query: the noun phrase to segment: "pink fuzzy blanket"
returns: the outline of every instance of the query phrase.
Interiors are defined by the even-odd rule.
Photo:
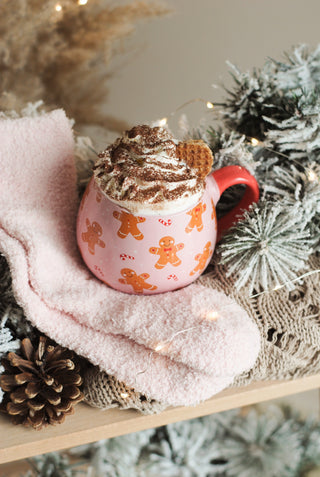
[[[77,210],[79,205],[73,149],[74,143],[70,123],[61,109],[39,117],[0,120],[0,251],[5,255],[11,269],[14,294],[29,320],[38,328],[60,344],[71,349],[147,396],[172,405],[191,405],[208,398],[230,384],[235,376],[252,367],[259,352],[260,340],[258,329],[241,307],[221,293],[196,284],[174,292],[151,296],[140,296],[124,294],[109,288],[94,277],[83,263],[77,248],[75,230]]]

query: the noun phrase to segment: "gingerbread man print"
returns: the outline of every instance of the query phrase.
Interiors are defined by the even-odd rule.
[[[144,281],[150,277],[151,276],[147,273],[143,273],[139,275],[137,275],[135,271],[129,268],[125,268],[121,270],[121,275],[125,278],[120,278],[118,281],[122,284],[132,285],[134,293],[143,293],[143,289],[150,290],[156,290],[157,288],[158,287],[145,282],[147,281]]]
[[[95,246],[100,246],[101,248],[105,248],[105,243],[100,238],[102,234],[102,229],[101,225],[97,222],[95,221],[91,224],[88,218],[86,218],[86,221],[87,231],[82,233],[81,237],[83,241],[88,243],[88,250],[90,254],[94,255],[95,253]]]
[[[136,225],[145,221],[146,219],[142,217],[138,217],[133,215],[128,212],[123,211],[119,212],[115,210],[112,215],[122,223],[117,233],[118,236],[123,239],[127,237],[130,232],[136,240],[141,240],[145,237]]]
[[[199,275],[205,269],[207,261],[211,255],[213,251],[210,247],[211,247],[211,242],[207,242],[203,250],[203,252],[196,255],[194,259],[198,261],[198,263],[194,269],[190,272],[190,277],[198,272],[199,272]]]
[[[206,204],[201,202],[191,210],[186,213],[191,216],[191,218],[185,230],[188,234],[189,233],[195,228],[200,232],[203,228],[202,215],[205,211],[206,209]]]
[[[159,243],[159,247],[151,247],[149,250],[150,253],[159,255],[159,259],[155,265],[155,268],[162,269],[169,263],[175,267],[181,265],[181,259],[177,255],[177,251],[184,249],[184,243],[175,244],[175,239],[170,236],[165,236],[160,239]]]

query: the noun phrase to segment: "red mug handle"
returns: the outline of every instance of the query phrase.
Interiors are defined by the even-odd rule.
[[[221,237],[236,221],[240,219],[243,214],[243,211],[248,209],[251,204],[259,200],[259,187],[255,178],[244,168],[240,166],[231,165],[212,172],[210,176],[214,179],[218,187],[220,195],[219,196],[217,202],[225,190],[233,185],[242,184],[247,185],[244,195],[239,203],[234,208],[221,218],[218,220],[218,235],[217,240],[219,241]]]

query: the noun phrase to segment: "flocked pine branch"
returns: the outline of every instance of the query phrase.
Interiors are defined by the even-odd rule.
[[[309,471],[316,466],[320,466],[320,440],[319,425],[314,419],[309,417],[305,422],[300,419],[296,415],[296,423],[295,427],[299,432],[301,436],[301,448],[303,449],[303,453],[302,460],[300,466],[301,474],[304,475],[308,471]]]
[[[301,92],[301,96],[297,102],[295,111],[290,117],[283,120],[278,120],[272,117],[264,118],[269,127],[265,135],[265,141],[273,148],[278,150],[288,156],[289,161],[298,161],[303,164],[310,153],[319,153],[320,149],[320,102],[319,95],[312,93],[310,101],[304,92]]]
[[[262,202],[259,205],[255,204],[250,211],[245,211],[243,220],[239,221],[222,240],[220,247],[222,257],[221,261],[228,266],[227,275],[235,273],[237,277],[235,284],[239,289],[247,284],[249,293],[260,288],[267,290],[271,286],[281,285],[286,283],[288,288],[292,290],[293,284],[289,282],[296,278],[296,273],[304,267],[308,258],[312,251],[312,244],[302,208],[298,205],[289,206],[282,203]]]
[[[298,202],[309,217],[306,219],[311,222],[314,215],[320,213],[320,164],[310,163],[310,165],[300,170],[293,164],[286,168],[279,166],[274,166],[272,172],[269,176],[264,186],[264,190],[274,198],[283,199],[285,204],[292,205]]]
[[[231,134],[221,133],[219,138],[220,146],[214,153],[214,163],[213,168],[216,169],[229,165],[239,165],[246,168],[251,174],[254,174],[257,164],[250,149],[247,146],[245,136],[241,136],[237,133],[231,132]],[[210,137],[215,133],[213,130],[209,130]]]
[[[9,351],[14,351],[18,349],[20,345],[20,340],[16,339],[13,338],[11,330],[7,327],[6,328],[7,314],[5,314],[2,318],[0,324],[0,359],[6,355]],[[0,365],[0,370],[2,370],[1,366]]]
[[[11,275],[9,267],[5,257],[0,254],[0,321],[5,317],[7,323],[14,334],[14,337],[21,339],[27,336],[31,338],[33,336],[37,334],[36,328],[32,326],[25,316],[22,308],[18,305],[14,296],[11,284]]]
[[[143,475],[147,477],[170,476],[181,477],[206,477],[210,475],[216,475],[217,465],[212,462],[218,455],[216,451],[219,430],[217,424],[211,420],[211,424],[200,419],[168,425],[164,431],[158,434],[160,438],[158,442],[154,442],[147,447],[142,455],[145,459],[139,464]]]
[[[263,187],[266,194],[274,200],[276,198],[283,200],[284,206],[289,205],[300,204],[304,215],[304,219],[308,225],[313,242],[313,252],[319,251],[320,247],[320,164],[310,161],[309,165],[306,163],[304,168],[299,168],[292,164],[286,168],[279,166],[274,166],[270,174],[266,176],[266,180]]]
[[[280,409],[278,412],[274,411],[259,415],[253,408],[244,419],[238,416],[233,419],[231,425],[226,431],[226,436],[224,440],[219,442],[220,446],[220,459],[225,461],[224,471],[226,476],[231,477],[247,477],[251,476],[258,477],[292,477],[297,476],[303,452],[299,432],[293,432],[294,426],[294,421],[284,416]]]
[[[1,319],[0,324],[0,374],[5,370],[1,364],[1,359],[6,356],[8,352],[17,350],[20,345],[20,341],[16,339],[13,339],[12,333],[10,329],[6,325],[7,320],[8,316],[8,313],[5,313]],[[3,397],[4,393],[0,387],[0,402],[2,402]]]
[[[271,406],[262,414],[255,409],[244,415],[234,410],[166,426],[156,431],[148,430],[133,434],[79,447],[69,452],[73,457],[77,456],[86,466],[88,473],[77,466],[77,461],[70,465],[63,454],[53,453],[30,459],[31,466],[35,469],[34,473],[27,472],[24,477],[81,476],[100,477],[104,475],[111,477],[245,477],[296,477],[302,475],[320,463],[320,426],[318,420],[310,418],[304,421],[293,409]]]
[[[234,131],[228,132],[224,131],[219,127],[214,128],[199,124],[197,128],[190,129],[186,115],[182,115],[179,122],[180,129],[180,133],[185,140],[192,139],[200,139],[207,143],[213,152],[214,157],[213,170],[218,169],[225,166],[234,164],[243,166],[253,174],[259,162],[255,161],[251,150],[247,146],[246,141],[246,137]]]
[[[274,77],[274,73],[272,64],[269,60],[261,71],[254,69],[252,73],[248,72],[242,72],[234,65],[228,63],[231,75],[234,81],[234,88],[227,91],[228,96],[222,105],[223,109],[221,113],[224,122],[230,130],[234,130],[248,137],[258,138],[259,140],[263,140],[268,126],[264,118],[271,117],[281,120],[289,118],[294,110],[294,105],[286,102],[277,87]]]
[[[234,83],[233,88],[227,91],[227,97],[223,105],[222,115],[225,123],[229,128],[247,136],[257,138],[261,140],[265,139],[267,131],[275,129],[285,121],[294,119],[298,122],[306,117],[312,117],[317,114],[319,102],[320,76],[320,46],[311,52],[306,46],[301,45],[293,49],[291,54],[285,54],[286,63],[269,59],[261,69],[254,69],[252,73],[248,72],[242,72],[236,67],[229,63]],[[270,120],[275,121],[272,125]]]
[[[84,475],[83,473],[73,469],[68,457],[65,454],[56,452],[49,453],[37,456],[29,460],[30,465],[32,470],[28,471],[25,477],[74,477]]]
[[[286,62],[273,60],[276,70],[276,81],[277,87],[281,90],[294,90],[302,88],[307,91],[310,91],[319,88],[320,84],[320,44],[314,50],[310,50],[307,46],[302,44],[294,48],[292,52],[284,54]]]
[[[2,318],[0,324],[0,359],[6,355],[9,351],[13,351],[18,349],[20,345],[20,341],[16,339],[13,339],[12,333],[10,329],[6,327],[6,323],[8,316],[6,313]],[[0,365],[0,370],[2,369]]]
[[[320,156],[320,45],[312,51],[303,45],[293,48],[291,54],[286,54],[283,61],[268,60],[262,68],[244,73],[231,64],[234,85],[228,92],[221,114],[226,131],[224,136],[244,135],[246,139],[243,143],[244,149],[252,153],[254,174],[259,183],[261,196],[266,204],[256,206],[234,230],[240,237],[232,237],[232,232],[226,237],[222,245],[223,259],[227,265],[229,273],[238,272],[237,286],[241,287],[248,283],[265,288],[297,278],[297,273],[303,268],[310,253],[320,250],[319,176]],[[219,149],[224,150],[221,139],[224,135],[220,133],[216,142],[217,149],[216,156],[219,162]],[[226,199],[233,205],[236,197],[232,192]],[[224,155],[223,165],[228,163],[228,156]],[[258,145],[253,147],[254,143],[252,139],[258,139]],[[260,220],[255,214],[254,210],[261,214]],[[280,207],[273,203],[281,201]],[[270,221],[264,224],[260,221]]]
[[[74,448],[70,452],[73,456],[84,457],[90,462],[88,474],[92,477],[108,476],[111,477],[144,477],[140,468],[139,463],[141,459],[141,454],[144,448],[149,445],[149,441],[156,432],[152,429],[143,432],[133,433],[120,437],[116,437],[111,439],[99,441],[93,444],[85,445]]]

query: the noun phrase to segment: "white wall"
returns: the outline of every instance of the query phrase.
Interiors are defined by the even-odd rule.
[[[288,51],[293,44],[306,43],[315,47],[320,41],[319,29],[320,9],[320,0],[165,0],[174,11],[172,15],[154,20],[138,25],[137,31],[125,44],[128,53],[117,58],[113,65],[113,76],[108,84],[110,93],[106,110],[110,115],[118,119],[125,120],[131,125],[160,118],[168,115],[182,104],[194,98],[201,97],[215,101],[221,99],[223,92],[212,88],[213,83],[230,84],[228,69],[225,61],[229,60],[244,70],[262,66],[267,57],[281,59],[284,51]],[[198,103],[187,107],[183,111],[197,124],[205,112],[204,104]]]

